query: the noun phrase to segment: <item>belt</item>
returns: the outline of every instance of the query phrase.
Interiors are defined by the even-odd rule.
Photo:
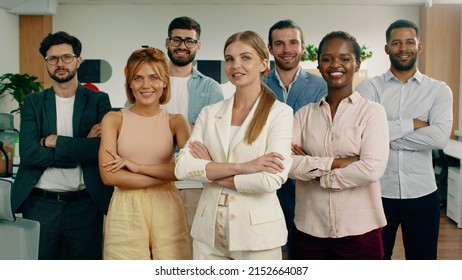
[[[89,193],[88,193],[87,189],[79,190],[81,191],[69,192],[56,192],[48,191],[38,188],[34,188],[31,193],[42,198],[46,199],[63,202],[70,202],[82,200],[90,197]]]
[[[221,193],[218,200],[218,206],[227,206],[229,205],[228,194],[225,194]]]

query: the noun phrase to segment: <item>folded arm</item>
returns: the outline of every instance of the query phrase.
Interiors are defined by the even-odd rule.
[[[143,174],[136,173],[128,169],[127,165],[133,166],[136,163],[126,161],[117,155],[117,144],[118,132],[122,122],[121,113],[119,112],[109,112],[103,119],[102,123],[101,138],[101,143],[98,155],[100,168],[99,168],[101,177],[105,185],[115,186],[127,188],[144,188],[156,186],[164,184],[168,181],[172,181],[157,178]],[[119,169],[112,167],[117,166],[121,168]],[[110,162],[114,164],[107,164]]]
[[[443,149],[448,143],[452,127],[453,116],[452,109],[453,102],[452,93],[450,89],[446,84],[441,87],[428,114],[428,122],[425,120],[413,120],[413,131],[406,135],[390,142],[390,148],[394,150],[408,150],[413,151],[424,150]]]

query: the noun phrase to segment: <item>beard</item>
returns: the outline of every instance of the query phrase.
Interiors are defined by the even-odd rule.
[[[415,55],[405,64],[401,63],[398,59],[396,59],[394,55],[390,54],[389,55],[390,61],[394,68],[395,68],[400,71],[406,71],[410,70],[416,65],[417,61],[417,55]]]
[[[59,83],[65,83],[71,80],[76,76],[77,72],[77,68],[76,67],[73,71],[69,71],[67,76],[61,77],[58,76],[53,72],[48,71],[50,77],[55,81]],[[61,70],[63,69],[59,69],[57,70]]]
[[[276,57],[274,57],[275,63],[278,67],[279,68],[285,71],[288,71],[296,68],[299,66],[299,62],[301,58],[301,54],[299,54],[295,59],[295,60],[289,63],[287,63],[280,59]]]
[[[193,62],[195,58],[196,54],[194,51],[194,53],[188,50],[190,54],[188,58],[184,59],[183,58],[179,59],[174,57],[173,52],[169,49],[168,48],[167,53],[169,58],[172,63],[177,66],[185,66]]]

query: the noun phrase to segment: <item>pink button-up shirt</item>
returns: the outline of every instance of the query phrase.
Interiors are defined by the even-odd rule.
[[[293,163],[289,177],[297,180],[296,189],[295,224],[298,230],[317,237],[324,237],[336,238],[363,234],[386,225],[386,221],[381,200],[380,179],[385,170],[388,158],[389,148],[389,139],[386,113],[383,107],[362,97],[355,92],[340,102],[333,121],[331,115],[329,105],[324,98],[319,102],[308,105],[299,110],[294,116],[293,143],[301,146],[308,156],[299,156],[293,155]],[[359,156],[360,160],[353,163],[344,168],[330,170],[334,158],[342,158]]]

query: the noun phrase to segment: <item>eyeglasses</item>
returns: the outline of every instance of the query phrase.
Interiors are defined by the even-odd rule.
[[[196,45],[198,41],[198,40],[190,38],[186,38],[184,39],[180,37],[169,37],[169,41],[172,46],[174,47],[178,47],[184,42],[186,47],[189,49],[194,48]]]
[[[54,65],[58,64],[60,58],[65,64],[69,64],[78,56],[74,54],[64,54],[60,56],[52,55],[45,57],[45,61],[50,65]]]

